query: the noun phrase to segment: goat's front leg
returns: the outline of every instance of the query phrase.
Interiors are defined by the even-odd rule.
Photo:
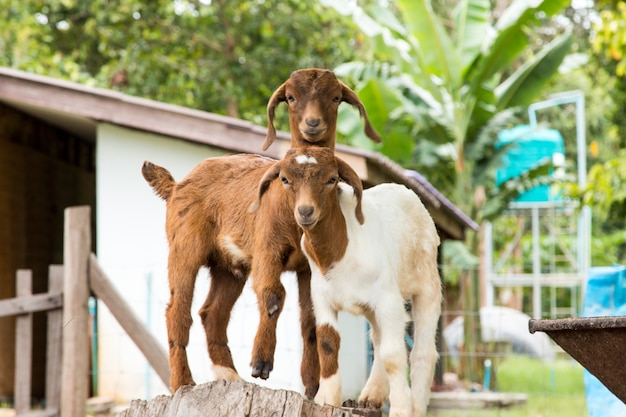
[[[189,333],[192,322],[191,309],[196,276],[199,268],[187,262],[185,258],[179,256],[175,253],[170,252],[168,267],[168,275],[170,290],[170,299],[166,311],[166,323],[169,348],[170,382],[173,393],[181,386],[195,384],[190,371],[186,350],[189,340]]]
[[[212,362],[215,379],[234,380],[241,380],[234,365],[231,352],[228,345],[227,328],[233,306],[243,290],[245,279],[236,277],[227,270],[214,267],[210,269],[211,279],[210,289],[205,302],[199,312],[205,331],[209,356]]]
[[[389,394],[389,383],[388,378],[383,361],[380,355],[381,331],[372,310],[366,317],[369,322],[371,327],[370,336],[373,346],[373,354],[374,356],[371,371],[366,383],[359,397],[358,406],[362,408],[381,408]]]
[[[413,408],[411,394],[407,378],[408,362],[407,352],[404,341],[406,319],[403,300],[395,297],[382,297],[378,302],[375,313],[376,326],[380,333],[379,353],[378,357],[382,363],[387,374],[389,382],[389,417],[413,417]],[[370,386],[369,382],[358,400],[366,402],[370,401],[367,396],[374,392],[378,391],[378,387]]]
[[[314,275],[311,284],[311,294],[314,307],[315,317],[317,323],[316,330],[317,344],[320,366],[320,378],[319,389],[315,397],[315,402],[321,405],[327,404],[338,407],[341,405],[342,388],[338,362],[340,345],[340,336],[337,315],[337,311],[329,302],[329,294],[325,291],[332,291],[332,288],[325,288],[327,284],[324,277],[319,275]]]
[[[252,272],[253,288],[257,296],[260,319],[254,342],[251,364],[253,378],[268,379],[273,367],[273,362],[276,343],[276,330],[277,322],[283,307],[286,292],[280,280],[280,276],[282,272],[282,265],[279,260],[255,256],[253,260]]]
[[[316,324],[311,297],[311,289],[310,287],[311,273],[309,268],[304,271],[298,271],[298,278],[299,298],[301,331],[303,340],[303,349],[301,367],[301,376],[303,384],[305,388],[305,394],[308,399],[314,399],[319,387],[320,365],[317,347],[316,330]]]
[[[320,360],[320,382],[319,389],[315,397],[315,402],[321,405],[328,404],[337,407],[341,405],[342,388],[338,360],[340,344],[340,336],[337,327],[328,323],[317,325],[316,332],[319,358]]]

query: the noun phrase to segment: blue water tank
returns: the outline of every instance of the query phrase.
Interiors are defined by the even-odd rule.
[[[520,125],[513,128],[500,131],[496,143],[496,149],[500,148],[514,142],[514,145],[510,146],[501,158],[501,164],[496,172],[496,186],[512,178],[517,177],[524,172],[536,166],[546,158],[551,158],[556,165],[562,164],[564,160],[564,144],[562,136],[558,130],[548,128],[532,127],[528,125]],[[515,201],[520,202],[546,202],[560,200],[559,195],[552,190],[550,186],[542,185],[533,188],[520,195]]]

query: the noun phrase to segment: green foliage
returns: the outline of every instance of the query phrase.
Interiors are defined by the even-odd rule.
[[[342,18],[333,10],[295,0],[236,1],[166,0],[143,1],[135,0],[62,0],[17,2],[12,0],[0,0],[0,18],[4,23],[0,27],[0,65],[102,87],[119,89],[129,94],[233,116],[238,116],[260,124],[265,122],[265,107],[269,96],[295,69],[310,67],[332,68],[347,59],[354,59],[361,48],[360,39],[354,25]],[[286,112],[278,111],[279,121],[286,119]]]
[[[618,216],[623,217],[626,213],[626,170],[626,150],[621,149],[615,157],[608,160],[601,164],[596,164],[590,168],[587,178],[589,185],[582,193],[582,203],[597,208],[599,213],[603,215],[599,220],[605,220],[609,216]]]
[[[609,4],[608,8],[600,12],[600,21],[596,23],[594,27],[596,34],[593,44],[594,51],[604,53],[608,59],[615,61],[616,65],[615,70],[617,75],[621,77],[626,76],[626,3],[619,1],[614,2],[603,2]]]
[[[587,185],[586,189],[581,189],[575,184],[571,184],[564,189],[565,194],[578,200],[592,209],[592,217],[596,220],[593,225],[594,238],[591,247],[591,264],[597,266],[618,264],[626,264],[626,150],[622,149],[617,152],[614,157],[595,164],[590,168],[587,177]]]
[[[478,268],[479,260],[476,255],[470,252],[468,248],[463,242],[452,240],[445,240],[442,246],[444,263],[442,266],[447,283],[455,285],[458,284],[462,274],[462,271]]]

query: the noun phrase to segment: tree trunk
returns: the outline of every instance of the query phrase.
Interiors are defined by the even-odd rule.
[[[381,417],[381,410],[365,409],[353,409],[345,408],[339,409],[329,406],[320,406],[306,399],[300,394],[294,391],[269,389],[244,381],[229,381],[222,380],[193,386],[183,386],[172,396],[159,395],[148,402],[144,400],[134,400],[129,408],[120,413],[120,417],[198,417],[202,416],[223,417],[270,416],[297,417],[325,417],[332,416],[355,417],[359,416],[370,417]]]

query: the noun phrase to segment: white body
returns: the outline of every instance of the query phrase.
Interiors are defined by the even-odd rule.
[[[391,417],[425,416],[437,354],[435,342],[437,324],[441,309],[441,288],[437,265],[437,250],[439,239],[434,223],[416,194],[402,185],[384,184],[363,191],[362,208],[365,221],[361,226],[355,217],[356,200],[352,187],[340,182],[338,196],[347,231],[348,244],[343,258],[332,265],[325,275],[306,252],[312,271],[311,289],[317,325],[329,325],[338,332],[337,311],[344,310],[366,317],[372,326],[372,340],[374,347],[374,361],[371,374],[359,398],[360,402],[380,404],[389,396]],[[322,378],[316,402],[337,405],[341,397],[341,383],[338,373],[329,378]],[[405,310],[405,300],[412,300],[412,318],[414,322],[414,348],[411,354],[411,390],[407,380],[407,355],[404,340],[405,326],[408,316]]]

